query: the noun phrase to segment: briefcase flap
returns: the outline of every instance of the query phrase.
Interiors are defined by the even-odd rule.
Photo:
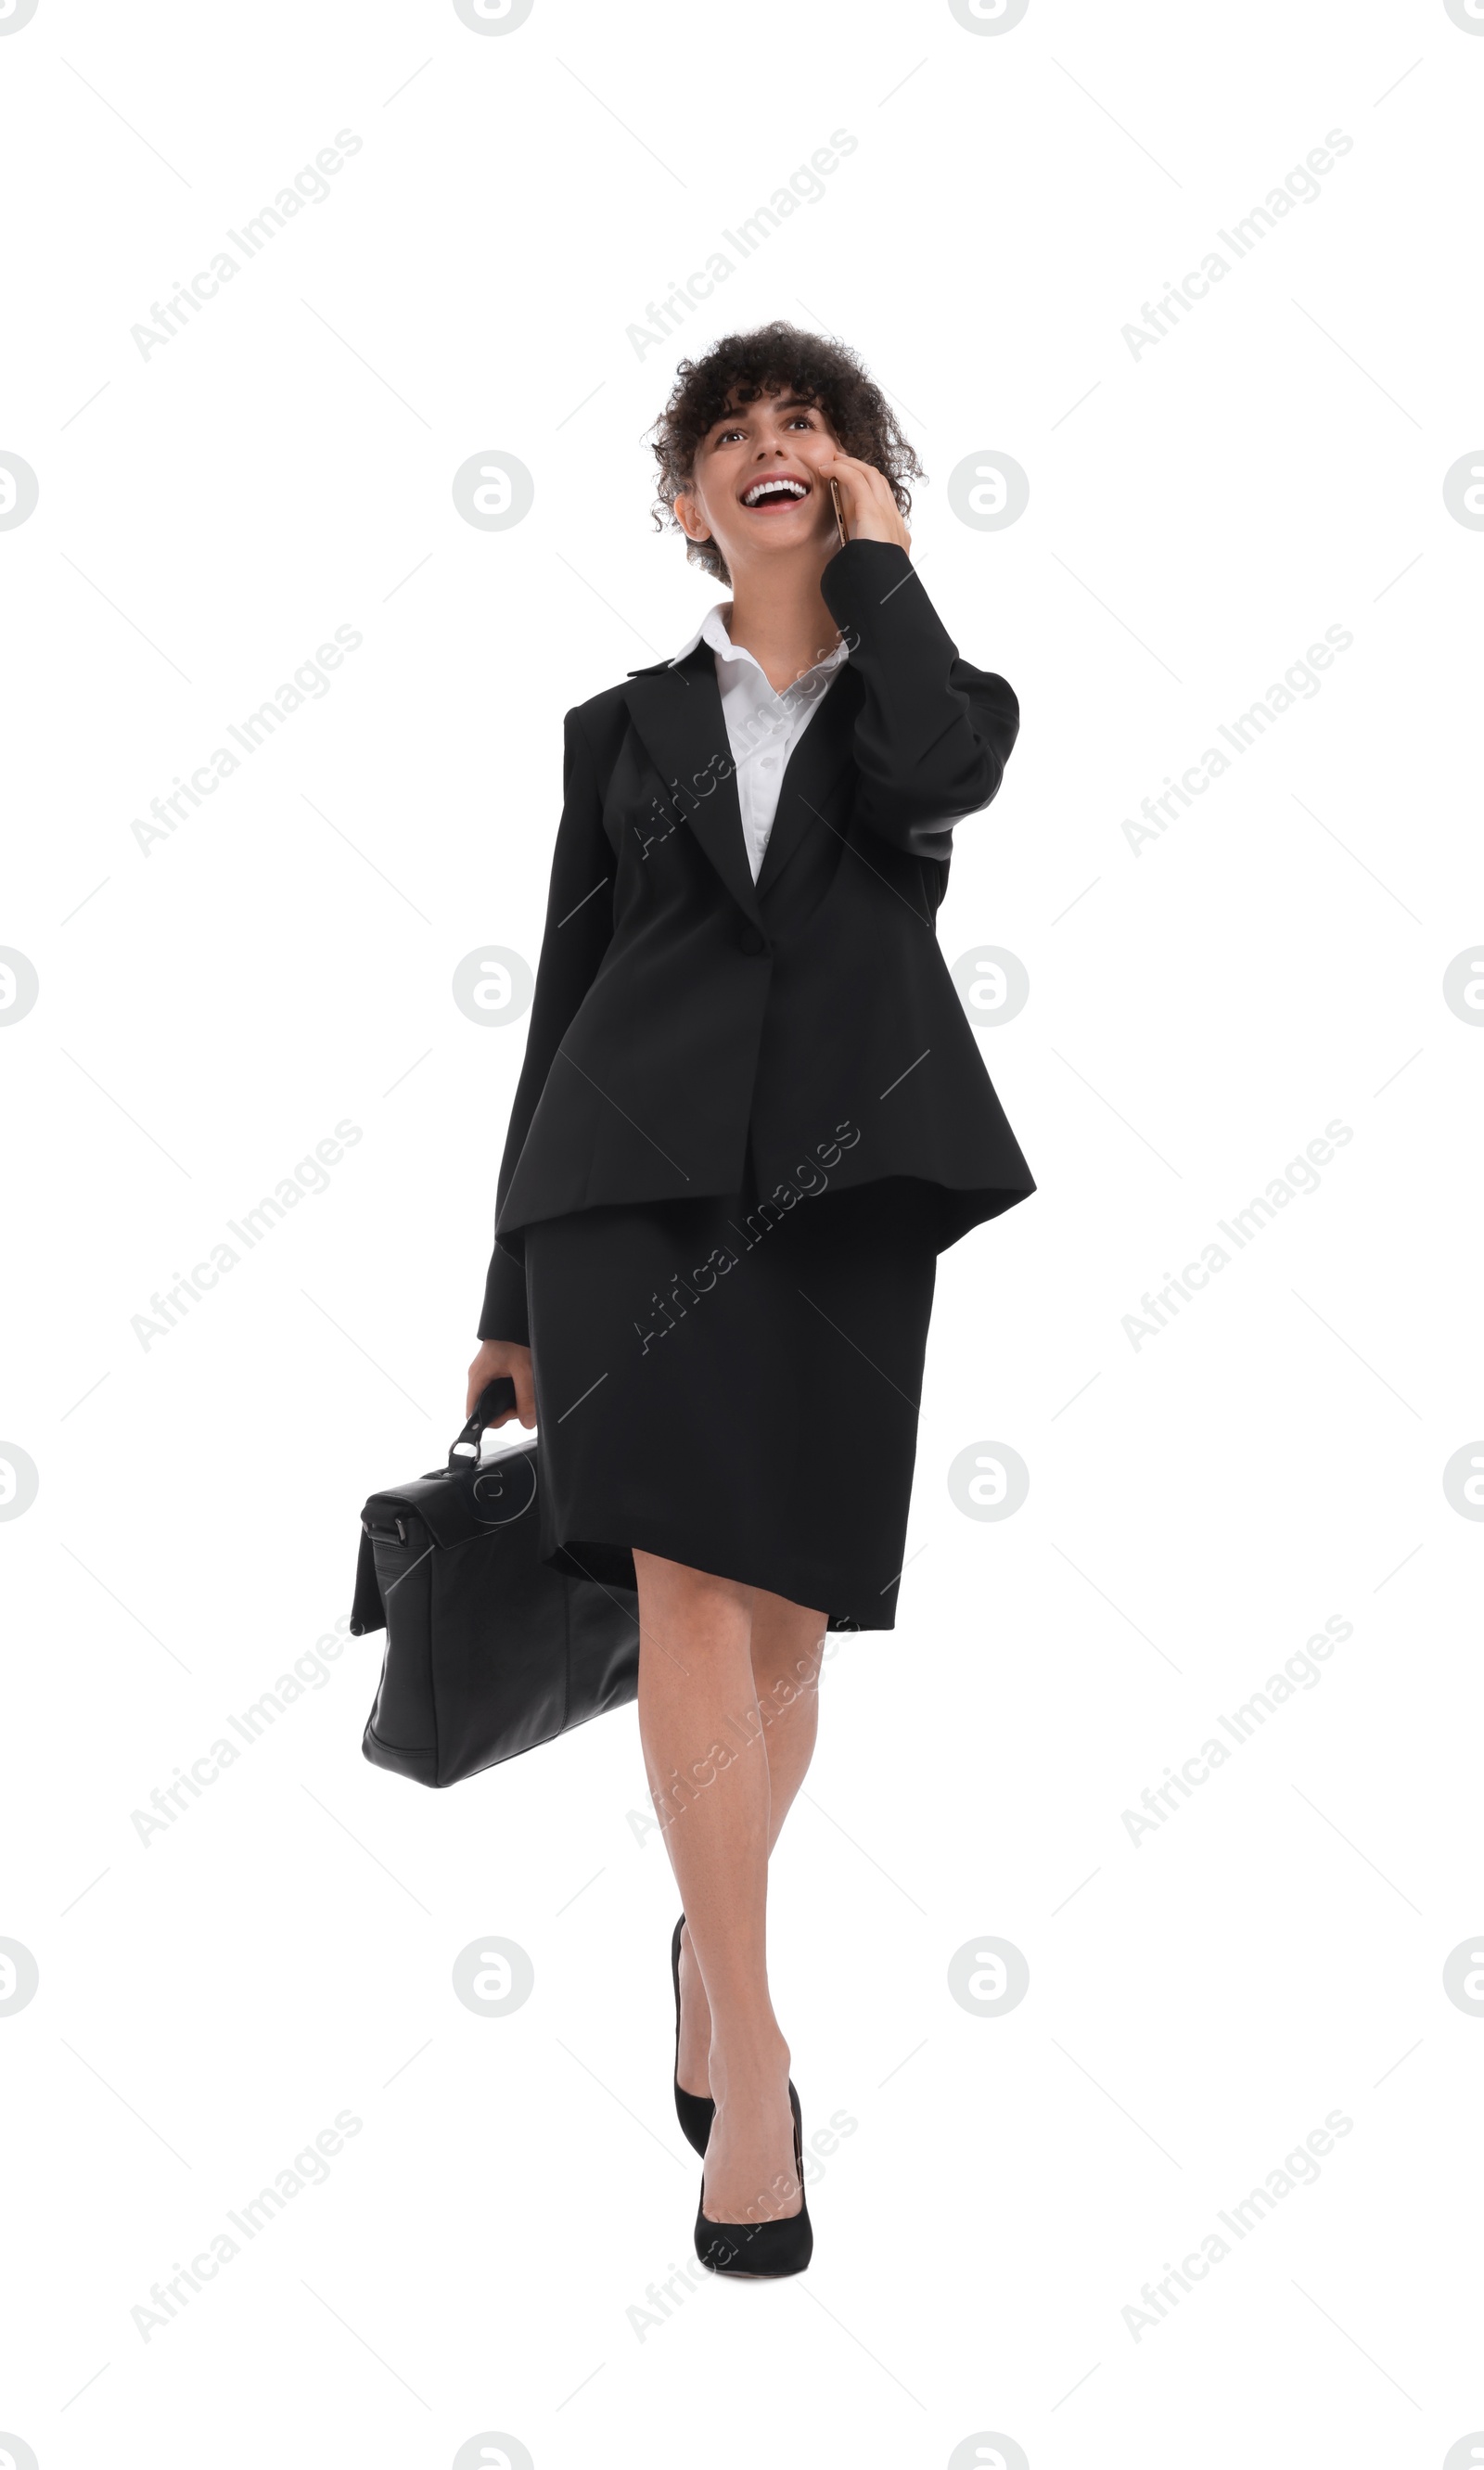
[[[371,1495],[361,1513],[365,1536],[381,1532],[404,1538],[409,1517],[421,1521],[433,1546],[447,1550],[509,1525],[534,1512],[537,1495],[537,1441],[528,1441],[485,1459],[434,1470],[403,1485]]]

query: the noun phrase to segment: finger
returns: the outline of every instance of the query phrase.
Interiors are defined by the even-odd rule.
[[[901,522],[893,490],[885,477],[873,467],[867,467],[867,473],[862,487],[863,500],[890,525]]]
[[[517,1410],[522,1425],[528,1430],[534,1428],[536,1421],[536,1410],[533,1375],[528,1363],[524,1365],[519,1366],[513,1374],[517,1394]]]
[[[877,467],[860,458],[851,457],[835,449],[831,462],[826,467],[828,474],[845,484],[853,484],[879,498],[889,499],[894,507],[894,496],[886,478]]]
[[[901,521],[891,484],[876,467],[858,459],[836,453],[825,469],[827,478],[835,480],[840,489],[848,527],[854,532],[870,518],[895,531]]]
[[[836,506],[846,538],[855,536],[867,523],[872,509],[861,489],[847,472],[829,475],[833,485],[833,496],[828,522],[831,533],[835,530],[834,512]]]

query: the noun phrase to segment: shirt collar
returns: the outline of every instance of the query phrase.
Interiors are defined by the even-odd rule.
[[[775,692],[755,658],[747,648],[732,641],[726,621],[732,604],[724,602],[713,605],[687,642],[668,664],[673,667],[689,656],[704,641],[723,660],[732,663],[747,664],[756,670],[770,693]],[[844,641],[782,691],[786,694],[832,672],[848,655]]]

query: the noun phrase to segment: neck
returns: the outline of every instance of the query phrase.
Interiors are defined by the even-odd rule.
[[[769,558],[754,570],[734,572],[728,624],[732,642],[752,652],[777,693],[780,692],[839,644],[840,633],[819,588],[824,558],[811,556],[807,565]]]

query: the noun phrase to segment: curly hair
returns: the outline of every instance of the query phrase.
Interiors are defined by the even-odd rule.
[[[796,395],[825,414],[845,454],[873,465],[890,482],[899,511],[906,517],[913,503],[904,479],[927,477],[882,391],[847,346],[777,320],[750,332],[725,337],[699,360],[682,360],[666,408],[648,432],[659,470],[659,492],[653,511],[657,529],[681,528],[673,512],[675,498],[692,487],[696,452],[710,430],[730,406],[779,393]],[[687,558],[725,584],[731,579],[717,543],[687,541]]]

